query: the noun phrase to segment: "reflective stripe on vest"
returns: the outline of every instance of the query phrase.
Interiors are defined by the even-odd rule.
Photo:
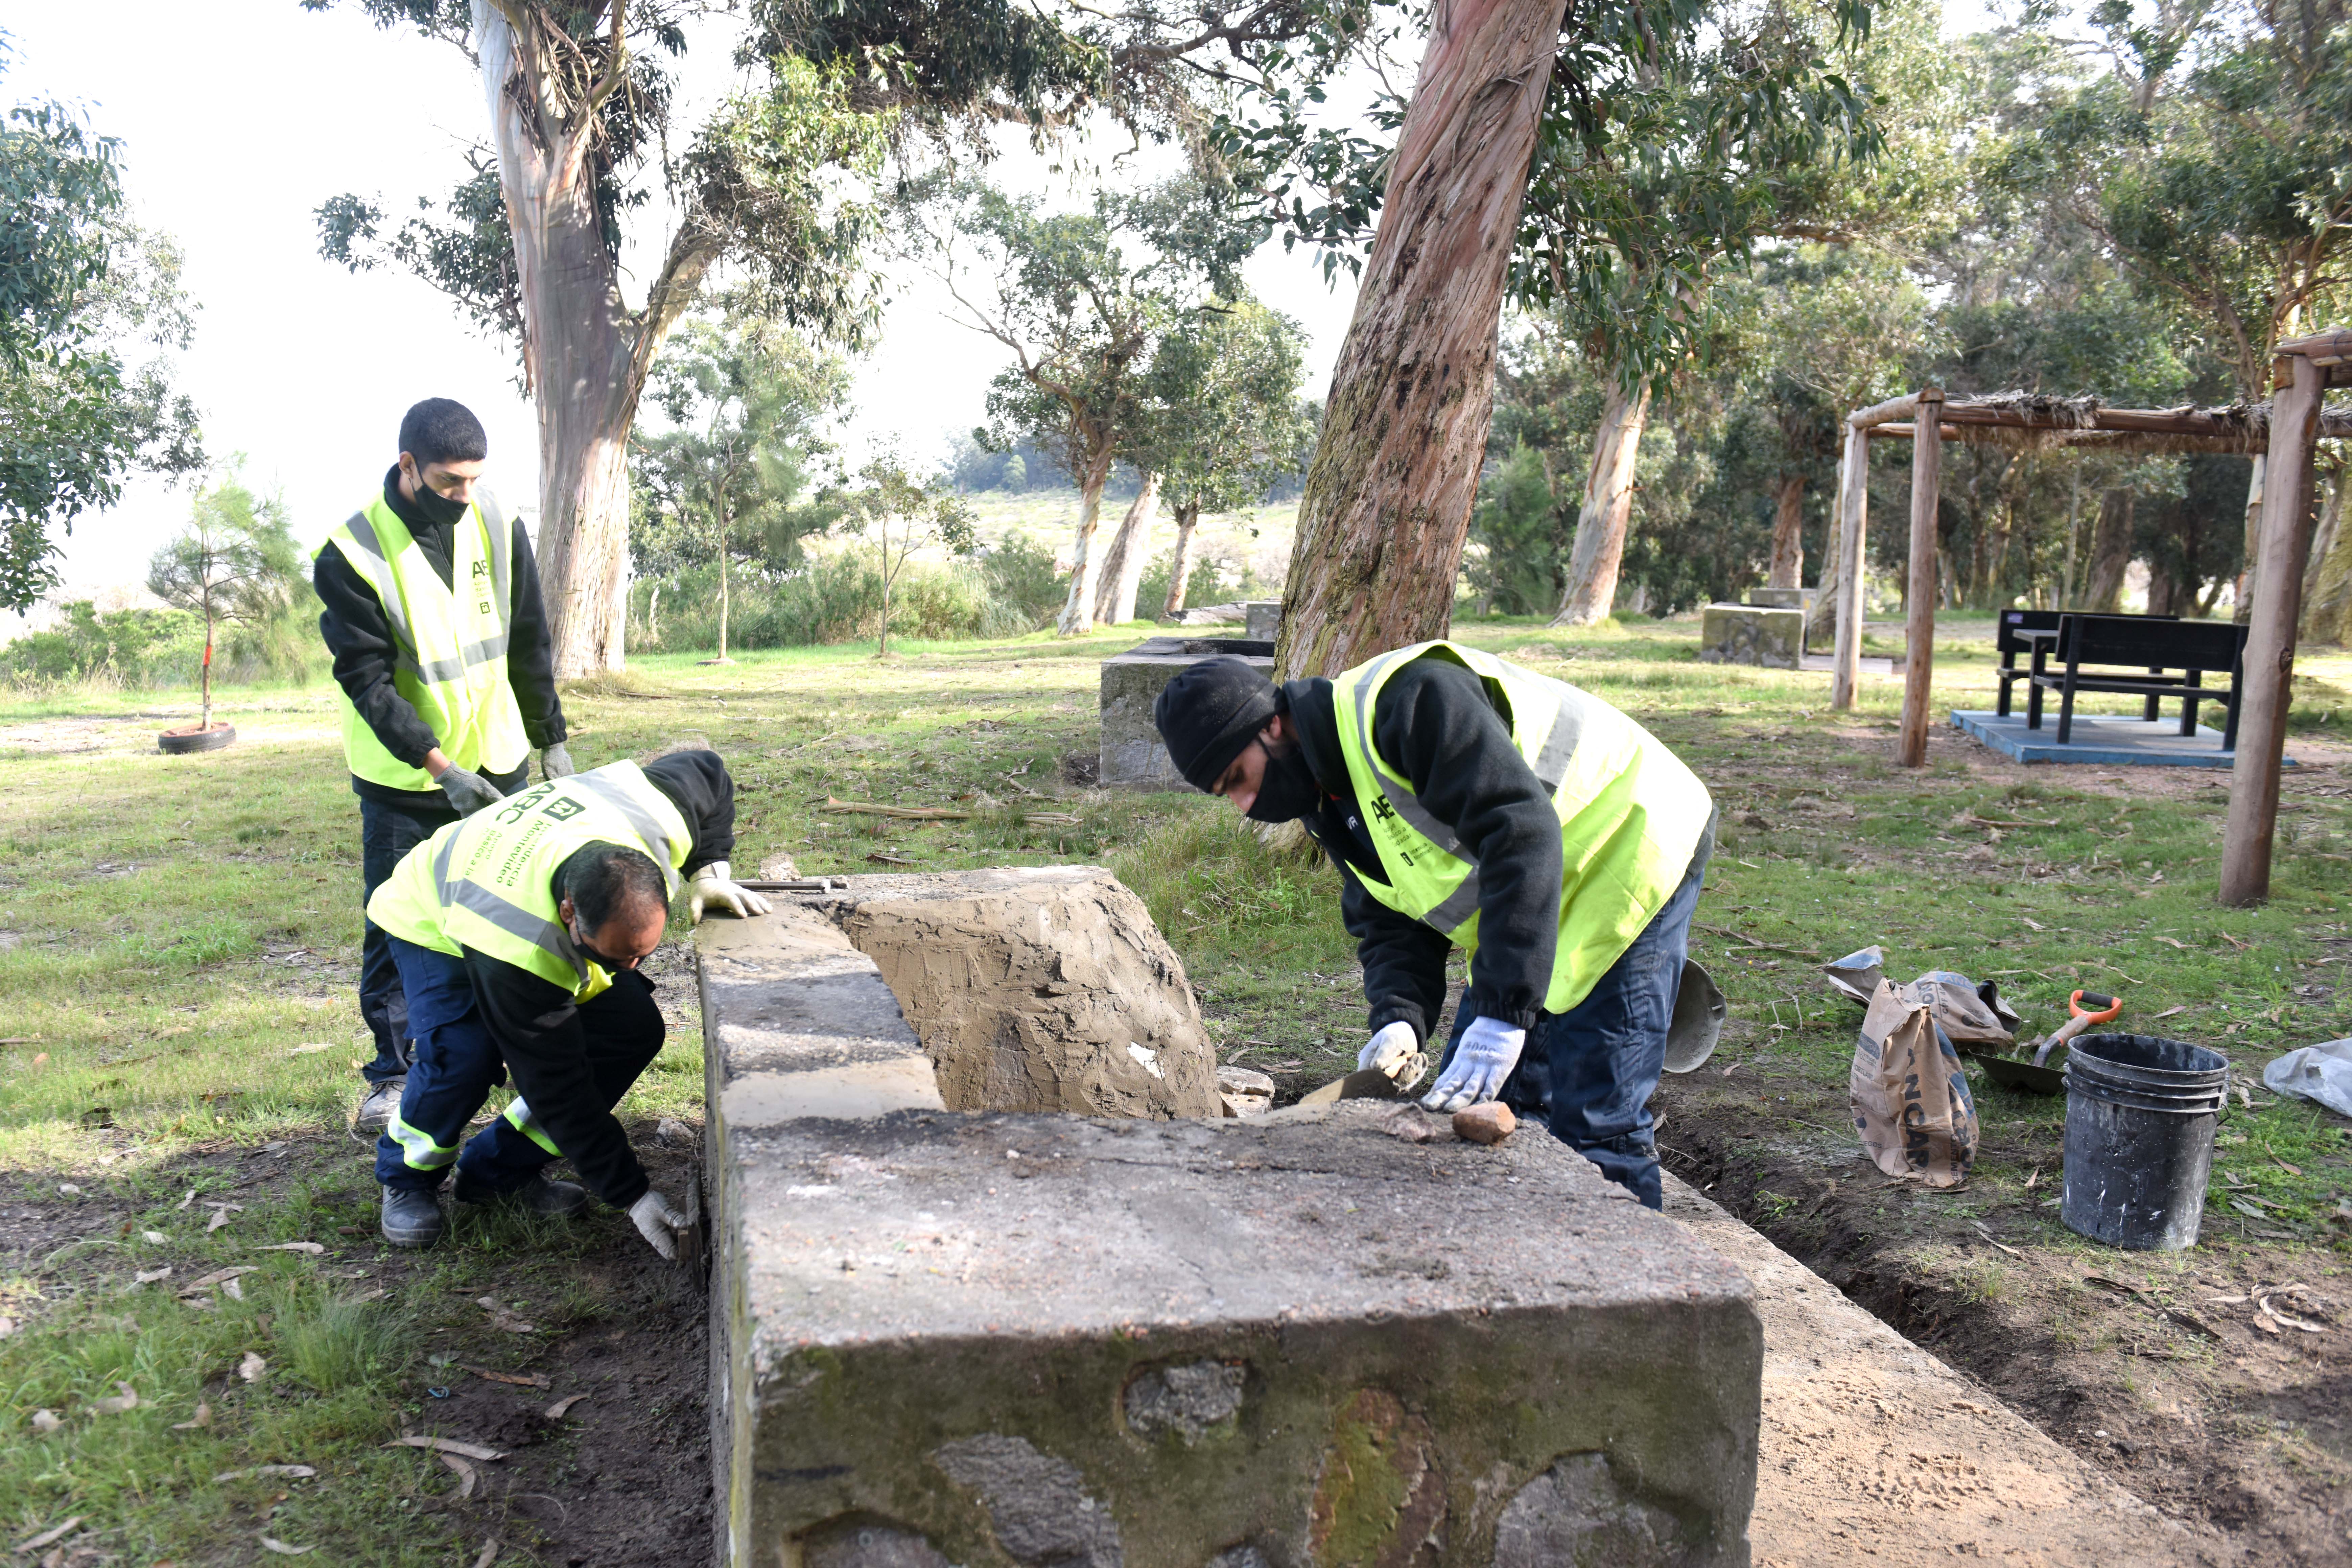
[[[1342,745],[1358,805],[1380,860],[1381,876],[1356,875],[1370,897],[1475,951],[1481,891],[1476,858],[1454,828],[1431,814],[1404,778],[1378,753],[1372,731],[1379,693],[1396,670],[1418,658],[1444,658],[1478,675],[1528,765],[1550,794],[1561,822],[1563,878],[1552,975],[1543,1007],[1557,1014],[1579,1003],[1679,885],[1713,808],[1704,786],[1674,755],[1629,718],[1587,692],[1460,645],[1433,641],[1385,653],[1334,679]]]
[[[610,973],[581,954],[562,921],[553,877],[565,858],[593,843],[609,843],[641,850],[662,868],[667,891],[674,896],[692,837],[675,805],[632,763],[620,763],[547,782],[442,829],[408,854],[368,904],[369,918],[387,933],[455,956],[467,947],[572,990],[575,1003],[587,1001],[611,984]]]
[[[487,490],[452,533],[451,581],[445,584],[380,494],[331,534],[324,546],[337,549],[382,605],[394,640],[394,685],[433,732],[441,750],[458,766],[490,773],[508,773],[526,760],[530,745],[507,673],[512,574],[512,529]],[[429,774],[393,756],[338,688],[347,762],[355,776],[395,788],[425,792],[435,788]]]

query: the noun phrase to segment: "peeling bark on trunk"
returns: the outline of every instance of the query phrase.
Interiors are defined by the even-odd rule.
[[[1149,533],[1159,511],[1160,476],[1146,472],[1138,493],[1104,552],[1095,609],[1097,622],[1118,626],[1135,619],[1137,593],[1147,556]]]
[[[2352,484],[2352,473],[2340,467],[2335,472],[2315,536],[2305,595],[2303,641],[2342,644],[2352,632],[2352,531],[2345,526],[2347,490]]]
[[[1196,498],[1179,504],[1176,513],[1177,529],[1172,552],[1170,584],[1161,618],[1173,621],[1184,608],[1193,563],[1192,543],[1200,512],[1200,501]]]
[[[2129,489],[2116,488],[2105,490],[2094,529],[2091,561],[2083,595],[2083,608],[2093,612],[2112,614],[2117,610],[2130,552],[2135,496]]]
[[[525,325],[524,363],[539,417],[541,487],[536,545],[558,679],[572,679],[625,664],[628,579],[626,446],[653,354],[701,282],[713,257],[707,237],[690,232],[674,245],[642,315],[629,310],[622,298],[616,265],[604,240],[585,153],[597,124],[593,104],[563,102],[552,88],[548,63],[530,52],[499,3],[474,0],[473,26],[512,240]]]
[[[2244,531],[2241,571],[2235,581],[2234,623],[2244,625],[2250,621],[2259,562],[2267,454],[2253,456],[2244,517]]]
[[[1377,233],[1327,402],[1327,417],[1303,496],[1275,665],[1280,679],[1331,675],[1379,650],[1440,635],[1447,626],[1491,416],[1501,300],[1562,16],[1562,0],[1437,0],[1420,74],[1393,158]]]
[[[1095,548],[1098,526],[1101,494],[1112,464],[1112,454],[1107,447],[1088,466],[1081,482],[1081,511],[1076,531],[1069,593],[1056,623],[1058,636],[1082,636],[1094,629],[1094,607],[1100,580],[1101,552]]]
[[[1629,400],[1612,377],[1595,437],[1594,452],[1572,548],[1568,585],[1553,626],[1588,626],[1606,618],[1612,608],[1629,524],[1638,448],[1650,405],[1650,391],[1645,384],[1636,398]]]
[[[1802,588],[1802,496],[1807,480],[1803,475],[1782,476],[1779,490],[1767,586],[1777,589]]]

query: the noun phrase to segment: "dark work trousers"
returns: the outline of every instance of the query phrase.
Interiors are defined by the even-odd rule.
[[[1703,840],[1682,882],[1633,942],[1579,1005],[1561,1014],[1541,1013],[1528,1034],[1521,1058],[1497,1097],[1517,1113],[1538,1121],[1653,1210],[1662,1207],[1662,1184],[1648,1103],[1661,1077],[1665,1043],[1687,952],[1688,932],[1712,847],[1712,835]],[[1449,1062],[1462,1034],[1475,1016],[1465,992],[1444,1057]]]
[[[398,1111],[379,1139],[375,1177],[385,1186],[436,1191],[453,1163],[467,1181],[496,1193],[521,1186],[560,1153],[520,1099],[459,1149],[467,1124],[508,1075],[502,1055],[477,1005],[469,975],[461,959],[388,936],[406,995],[415,1049]],[[635,971],[623,971],[606,991],[577,1008],[596,1096],[604,1110],[616,1104],[661,1049],[667,1030],[649,980]]]
[[[360,1011],[375,1042],[375,1058],[361,1070],[371,1085],[402,1078],[407,1071],[412,1032],[400,977],[390,952],[387,935],[371,921],[364,921],[360,984]],[[409,850],[459,817],[452,808],[389,804],[362,796],[360,802],[362,817],[363,906]]]

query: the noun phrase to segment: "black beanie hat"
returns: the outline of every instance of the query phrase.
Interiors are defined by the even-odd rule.
[[[1162,690],[1155,701],[1153,720],[1180,773],[1196,787],[1209,793],[1232,763],[1277,712],[1276,689],[1268,677],[1240,658],[1222,657],[1196,664],[1180,672]]]

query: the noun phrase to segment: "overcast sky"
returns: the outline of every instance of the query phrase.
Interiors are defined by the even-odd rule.
[[[404,31],[378,32],[354,7],[307,13],[292,0],[86,0],[83,4],[10,8],[15,54],[0,99],[58,98],[80,107],[96,131],[121,138],[137,221],[174,237],[186,255],[185,285],[201,310],[183,382],[203,411],[209,452],[247,457],[248,479],[282,489],[304,542],[314,542],[366,498],[394,458],[399,414],[420,396],[452,395],[476,409],[490,431],[492,485],[518,507],[536,504],[538,437],[530,409],[515,389],[511,350],[467,331],[449,300],[390,268],[354,276],[319,257],[314,208],[339,192],[382,197],[394,215],[421,195],[438,195],[464,174],[463,150],[481,138],[487,119],[479,79],[457,50]],[[943,450],[947,435],[977,423],[987,381],[1007,360],[998,345],[942,321],[939,290],[919,276],[897,277],[880,344],[858,370],[853,439],[897,436],[916,452]],[[140,482],[111,513],[82,519],[65,553],[67,584],[83,591],[142,581],[148,554],[186,517],[187,489]],[[1247,269],[1259,296],[1301,321],[1312,338],[1307,390],[1321,396],[1353,306],[1351,283],[1328,288],[1309,252],[1268,246]],[[688,53],[675,122],[682,138],[730,84],[731,20],[723,17]],[[633,216],[627,289],[636,303],[667,239],[667,225],[651,206]],[[1040,161],[1016,146],[996,176],[1058,204],[1073,195]],[[1122,182],[1172,169],[1173,156],[1161,150],[1106,165]],[[1981,0],[1955,0],[1947,25],[1981,25]],[[1113,142],[1085,155],[1108,162],[1120,150]]]

